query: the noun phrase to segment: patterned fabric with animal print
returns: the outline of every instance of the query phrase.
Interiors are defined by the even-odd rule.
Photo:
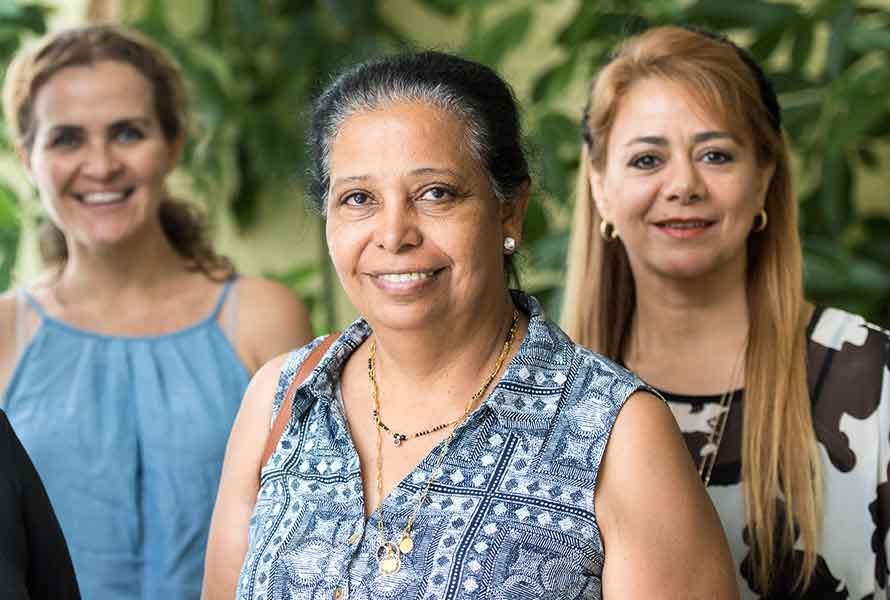
[[[888,590],[888,525],[890,521],[890,471],[890,335],[858,316],[836,309],[816,310],[808,329],[807,365],[816,434],[823,463],[824,490],[822,532],[817,567],[811,586],[803,593],[793,592],[795,577],[803,557],[801,546],[779,566],[776,587],[766,595],[755,586],[745,519],[741,475],[742,390],[736,391],[730,404],[728,421],[708,490],[719,513],[732,549],[742,600],[787,598],[809,600],[890,598]],[[697,462],[720,408],[720,396],[682,396],[662,391],[678,422],[693,457]],[[779,516],[783,514],[781,499],[776,499]]]

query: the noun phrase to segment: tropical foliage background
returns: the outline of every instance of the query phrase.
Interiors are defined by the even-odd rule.
[[[587,83],[619,38],[654,24],[683,23],[721,30],[749,50],[766,68],[780,96],[787,133],[794,150],[801,204],[808,296],[816,302],[848,308],[890,327],[890,198],[885,192],[890,182],[890,5],[887,1],[815,0],[611,0],[191,0],[118,0],[115,16],[161,41],[177,56],[191,80],[196,112],[195,134],[183,165],[194,193],[206,202],[211,214],[225,214],[242,232],[263,227],[261,197],[289,203],[298,198],[307,107],[312,96],[337,68],[356,60],[405,47],[436,45],[499,68],[514,85],[523,108],[528,141],[537,165],[537,199],[527,219],[525,284],[556,314],[560,303],[579,138],[579,117]],[[342,326],[344,315],[335,313],[338,290],[323,248],[315,247],[309,260],[269,273],[299,290],[311,303],[318,328]],[[0,168],[0,290],[9,286],[21,241],[22,206],[20,173]],[[0,63],[4,64],[22,41],[45,30],[53,8],[38,2],[0,0]],[[101,2],[88,2],[87,14],[102,17]],[[300,240],[283,239],[281,248],[289,248]],[[0,153],[13,154],[6,141]]]

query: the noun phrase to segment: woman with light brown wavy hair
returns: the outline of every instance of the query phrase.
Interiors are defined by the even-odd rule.
[[[250,376],[270,357],[308,340],[311,331],[304,305],[285,286],[253,277],[236,277],[231,263],[212,249],[200,211],[166,193],[166,178],[175,167],[188,132],[184,76],[165,51],[141,35],[113,26],[89,26],[51,33],[18,53],[6,73],[3,90],[6,125],[49,220],[43,249],[47,270],[34,280],[0,297],[0,402],[42,477],[68,543],[84,598],[187,600],[199,598],[204,550],[228,433]]]
[[[701,30],[661,26],[626,40],[594,79],[583,121],[583,142],[563,317],[564,327],[577,341],[627,365],[665,395],[728,534],[742,598],[861,598],[887,589],[887,533],[890,511],[888,480],[890,389],[888,334],[845,311],[815,308],[805,302],[797,209],[778,100],[765,75],[747,53],[727,39]]]

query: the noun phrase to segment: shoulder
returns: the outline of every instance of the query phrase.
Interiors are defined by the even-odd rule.
[[[890,332],[868,322],[861,316],[837,308],[826,308],[815,312],[809,327],[809,339],[807,357],[811,388],[826,380],[829,375],[833,378],[842,377],[857,388],[871,381],[873,386],[882,379],[885,369],[890,367]]]
[[[875,416],[882,405],[884,412],[890,408],[890,397],[887,392],[890,375],[890,335],[884,330],[867,322],[863,317],[836,308],[827,308],[816,312],[810,324],[807,351],[807,369],[808,385],[813,405],[813,415],[819,440],[825,444],[834,463],[844,471],[852,469],[850,442],[842,424],[846,414],[862,421]]]
[[[838,351],[855,351],[859,348],[873,347],[873,351],[885,348],[890,341],[890,332],[868,322],[861,316],[836,308],[829,307],[817,310],[810,325],[810,340],[818,345]]]
[[[277,282],[262,278],[247,276],[241,276],[236,280],[237,292],[243,303],[240,309],[246,317],[256,317],[265,315],[272,311],[276,317],[294,320],[308,317],[308,311],[303,301],[289,288]]]
[[[13,367],[16,356],[17,333],[18,293],[15,289],[0,294],[0,330],[7,333],[0,336],[0,392],[5,386],[5,381]]]
[[[308,311],[302,300],[291,290],[282,284],[256,277],[240,277],[237,281],[237,323],[238,337],[246,346],[245,351],[257,366],[263,364],[272,357],[305,344],[312,338],[312,331]]]

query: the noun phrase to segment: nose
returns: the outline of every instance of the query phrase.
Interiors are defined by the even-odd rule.
[[[677,201],[684,205],[692,204],[704,199],[705,195],[705,187],[701,178],[693,162],[687,159],[681,160],[674,161],[674,164],[670,172],[671,178],[667,188],[667,199],[670,201]]]
[[[410,201],[391,201],[385,203],[383,212],[381,211],[376,234],[378,247],[394,254],[401,253],[411,248],[419,246],[422,241],[422,236],[419,225],[417,213]]]
[[[87,147],[86,152],[81,170],[83,174],[94,179],[101,180],[108,180],[115,176],[121,168],[122,164],[111,147],[107,144],[103,143],[96,143]]]

